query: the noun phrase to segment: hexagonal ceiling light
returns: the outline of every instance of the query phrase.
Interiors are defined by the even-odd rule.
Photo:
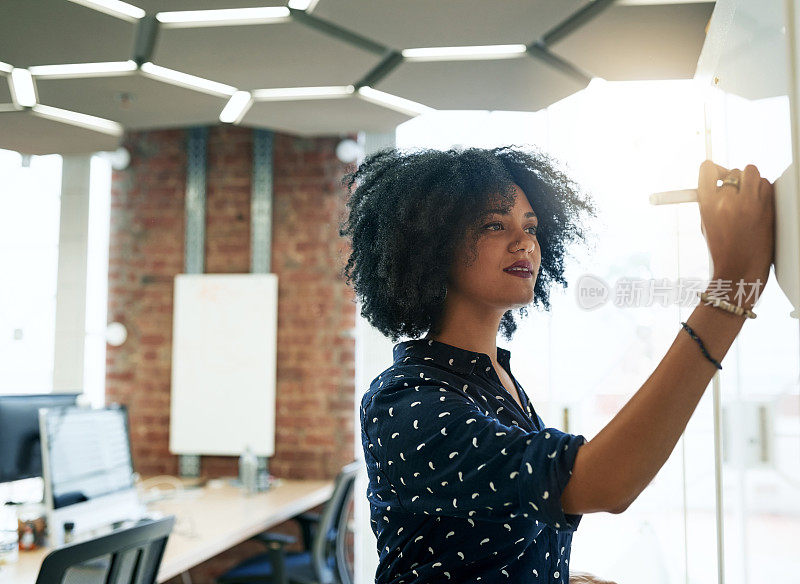
[[[121,63],[100,63],[77,66],[32,67],[31,72],[37,84],[39,97],[43,103],[115,121],[132,130],[191,126],[218,123],[220,111],[236,91],[234,87],[145,62],[139,68],[133,60]]]
[[[145,12],[123,3],[122,11],[81,6],[82,1],[66,2],[27,2],[23,0],[4,0],[0,9],[0,53],[9,64],[0,68],[8,71],[11,103],[0,105],[0,148],[15,150],[28,154],[74,154],[115,149],[122,139],[123,127],[114,121],[41,103],[30,67],[54,63],[59,64],[112,58],[128,58],[130,41],[134,38],[135,23]],[[95,30],[107,31],[105,35],[92,35]],[[5,100],[4,92],[0,90],[0,100]]]
[[[181,12],[157,15],[161,28],[159,43],[153,55],[154,61],[191,73],[200,73],[236,85],[240,88],[220,114],[220,121],[279,130],[302,135],[340,133],[362,130],[389,131],[404,121],[431,108],[380,92],[370,93],[370,88],[353,84],[381,65],[390,49],[359,34],[309,16],[306,11],[314,6],[309,0],[291,0],[288,6],[258,13],[254,10]],[[256,54],[251,48],[255,46],[261,48]]]
[[[63,119],[63,112],[75,112],[71,125],[102,134],[102,143],[121,125],[132,130],[225,122],[272,128],[304,135],[359,130],[388,131],[406,119],[432,108],[536,111],[585,87],[597,71],[612,79],[619,63],[629,68],[627,75],[641,75],[642,66],[661,71],[686,71],[695,65],[693,51],[652,50],[652,54],[634,50],[634,39],[647,39],[647,31],[630,31],[631,15],[672,37],[657,42],[695,45],[712,3],[686,7],[674,0],[659,0],[668,6],[612,7],[613,0],[468,0],[433,3],[426,0],[371,0],[367,7],[358,0],[268,0],[133,0],[137,7],[117,0],[67,0],[49,3],[44,15],[41,2],[5,0],[0,5],[0,57],[17,67],[0,70],[0,111],[21,116],[19,123],[3,123],[0,147],[31,118]],[[34,105],[22,111],[6,80],[16,77],[33,81]],[[685,33],[658,21],[678,18]],[[651,0],[619,0],[618,4],[655,3]],[[14,17],[2,18],[10,7]],[[46,34],[29,34],[35,27]]]
[[[230,112],[230,119],[223,120],[253,126],[284,130],[301,135],[340,134],[357,131],[387,132],[410,118],[434,110],[421,104],[364,86],[356,90],[353,85],[342,87],[286,88],[256,90],[247,104],[242,104],[239,113]]]
[[[12,103],[0,104],[0,125],[3,129],[0,139],[0,147],[18,151],[28,154],[47,154],[55,152],[66,154],[80,153],[117,148],[124,130],[121,125],[111,121],[67,110],[39,104],[35,85],[29,70],[12,67],[4,63],[0,63],[0,71],[7,74],[9,94]]]

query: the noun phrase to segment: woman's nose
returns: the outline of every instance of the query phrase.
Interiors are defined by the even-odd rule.
[[[523,250],[529,253],[535,249],[535,243],[533,238],[525,237],[517,237],[512,243],[510,247],[511,251],[516,252],[522,249]]]

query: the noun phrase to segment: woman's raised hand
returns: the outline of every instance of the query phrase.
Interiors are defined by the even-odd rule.
[[[742,172],[737,169],[731,171],[706,159],[700,166],[698,185],[698,201],[701,218],[701,230],[706,240],[713,264],[713,279],[731,281],[733,287],[741,279],[748,283],[760,282],[761,290],[768,280],[770,266],[774,260],[774,237],[775,209],[773,184],[761,177],[755,165],[747,165]],[[738,192],[735,186],[726,184],[718,187],[716,182],[730,176],[739,176],[740,184]]]

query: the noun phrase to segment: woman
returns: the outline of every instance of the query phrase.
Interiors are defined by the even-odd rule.
[[[661,468],[678,440],[707,385],[747,317],[701,301],[654,372],[616,416],[591,440],[546,426],[510,370],[510,352],[495,345],[498,331],[509,340],[516,329],[514,309],[524,316],[530,303],[549,309],[549,287],[554,281],[565,287],[564,259],[571,242],[585,242],[584,220],[597,214],[591,202],[543,153],[511,148],[403,152],[387,149],[372,156],[345,180],[351,191],[350,214],[339,234],[352,238],[352,252],[344,272],[363,304],[362,316],[395,342],[401,335],[414,339],[394,345],[394,364],[373,380],[361,403],[361,430],[368,475],[372,527],[378,539],[377,583],[480,582],[603,582],[587,574],[569,576],[570,542],[584,512],[623,512]],[[714,279],[766,283],[773,256],[774,202],[772,186],[752,165],[731,172],[706,160],[699,169],[700,223],[713,259]],[[717,188],[716,181],[727,177],[727,184]]]

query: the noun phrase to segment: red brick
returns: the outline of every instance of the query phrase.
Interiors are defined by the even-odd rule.
[[[339,137],[301,138],[276,133],[274,147],[274,176],[272,270],[279,277],[277,396],[276,454],[271,461],[272,471],[287,477],[333,477],[341,465],[352,459],[353,442],[352,417],[354,386],[354,341],[349,335],[355,324],[355,301],[341,274],[350,247],[338,237],[338,225],[346,216],[346,193],[339,180],[347,169],[334,158]],[[107,395],[110,399],[131,405],[132,434],[147,439],[133,444],[137,470],[144,474],[176,471],[177,459],[168,452],[168,416],[171,366],[172,300],[174,277],[184,269],[185,130],[163,130],[127,134],[126,144],[133,155],[129,169],[113,173],[109,286],[109,313],[128,327],[129,337],[124,346],[108,349]],[[250,259],[250,196],[252,176],[252,130],[222,125],[209,130],[207,182],[206,271],[212,273],[248,272]],[[236,457],[204,457],[203,472],[235,474]]]

